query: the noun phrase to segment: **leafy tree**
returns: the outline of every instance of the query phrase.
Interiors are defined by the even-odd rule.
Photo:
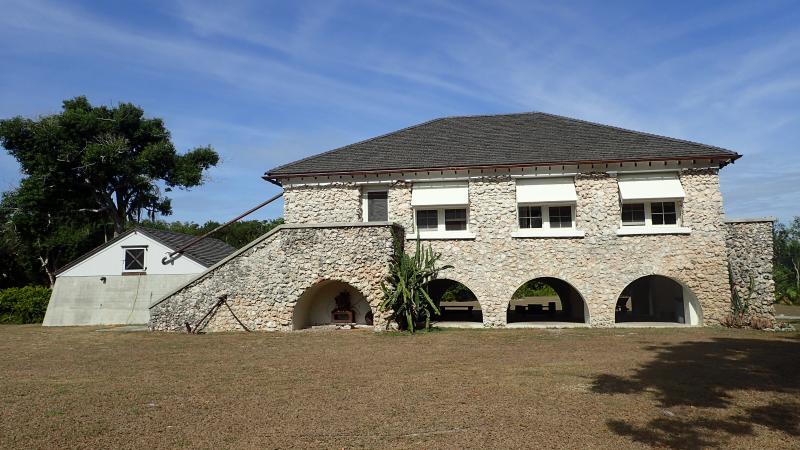
[[[780,223],[776,225],[774,232],[774,276],[777,301],[800,302],[800,215],[787,225]]]
[[[28,177],[23,180],[17,189],[4,193],[0,202],[0,215],[2,219],[3,239],[3,246],[15,254],[17,267],[30,269],[34,264],[42,268],[51,286],[55,283],[55,272],[60,267],[103,241],[103,228],[92,215],[74,213],[75,210],[85,206],[88,201],[84,198],[64,199],[40,178]],[[28,280],[36,284],[42,282],[37,275]],[[26,284],[18,281],[6,285],[18,285]]]
[[[385,281],[381,283],[384,299],[381,305],[381,309],[390,313],[389,319],[395,321],[401,329],[415,332],[417,325],[423,323],[426,329],[430,328],[431,319],[433,315],[439,315],[440,311],[428,293],[428,284],[437,278],[439,271],[453,267],[448,265],[439,266],[438,261],[442,255],[433,252],[433,247],[423,248],[417,239],[416,250],[413,256],[408,255],[402,248],[399,242],[401,238],[395,237],[395,256],[390,266],[390,273]]]
[[[115,107],[92,106],[85,96],[63,101],[63,111],[58,114],[32,119],[17,117],[0,121],[0,143],[20,164],[26,180],[37,180],[37,184],[46,187],[47,202],[61,201],[72,206],[73,215],[100,213],[113,225],[115,234],[123,232],[128,221],[140,221],[144,215],[153,219],[158,215],[169,215],[171,211],[170,199],[162,194],[161,185],[166,192],[174,188],[189,188],[202,184],[204,172],[219,162],[219,155],[211,147],[198,147],[182,155],[177,153],[162,119],[146,118],[142,109],[130,103],[121,103]]]
[[[530,280],[518,288],[512,296],[513,299],[542,296],[557,296],[556,291],[549,285],[540,281],[534,280]]]

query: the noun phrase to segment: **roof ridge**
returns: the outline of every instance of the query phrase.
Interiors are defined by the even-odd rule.
[[[535,112],[538,114],[554,118],[572,122],[577,122],[606,128],[633,134],[642,135],[664,139],[676,142],[691,144],[714,149],[729,153],[733,156],[736,155],[741,156],[739,153],[725,148],[684,139],[667,136],[649,132],[639,131],[627,128],[590,121],[582,119],[573,118],[556,114],[541,112]]]
[[[202,235],[194,235],[175,231],[171,230],[160,229],[158,228],[141,226],[137,224],[133,229],[138,229],[147,232],[160,232],[192,238],[196,238]],[[203,240],[211,239],[229,246],[231,245],[218,238],[209,236],[204,238]],[[230,246],[234,248],[236,247]]]
[[[339,147],[320,153],[308,156],[299,160],[293,161],[274,168],[264,173],[264,177],[268,177],[270,173],[274,172],[288,166],[303,162],[345,149],[349,147],[369,142],[405,131],[426,125],[432,123],[450,118],[452,117],[442,117],[438,118],[432,119],[423,122],[408,126],[404,128],[386,133]]]

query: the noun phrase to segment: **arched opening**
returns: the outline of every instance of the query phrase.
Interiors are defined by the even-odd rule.
[[[373,312],[365,297],[359,290],[347,283],[335,280],[324,280],[308,288],[300,297],[294,308],[292,322],[293,329],[298,330],[306,328],[323,327],[348,327],[371,326],[373,322]]]
[[[507,322],[511,327],[540,326],[573,326],[588,323],[588,308],[580,293],[569,283],[561,279],[549,277],[543,277],[530,280],[519,287],[512,296],[507,312]]]
[[[629,284],[618,297],[615,309],[615,323],[620,324],[628,324],[645,323],[651,326],[656,324],[671,325],[679,324],[690,325],[700,325],[702,315],[696,296],[685,286],[671,278],[659,275],[649,275],[637,279]]]
[[[434,302],[440,310],[440,315],[434,319],[437,326],[444,327],[450,326],[455,327],[472,327],[482,326],[483,318],[480,304],[473,292],[465,285],[456,281],[448,279],[435,279],[428,284],[428,292]]]

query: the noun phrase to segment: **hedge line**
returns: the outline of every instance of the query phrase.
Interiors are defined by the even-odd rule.
[[[16,324],[39,323],[43,321],[51,293],[51,289],[46,287],[36,286],[28,286],[19,288],[9,288],[0,290],[0,323],[12,323]]]

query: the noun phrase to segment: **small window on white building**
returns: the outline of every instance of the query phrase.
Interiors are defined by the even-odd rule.
[[[654,174],[619,174],[618,182],[621,202],[621,228],[617,234],[683,233],[687,233],[691,230],[681,227],[681,206],[685,194],[677,174],[673,173],[658,173]]]
[[[467,229],[467,209],[444,209],[445,223],[445,231],[462,231]]]
[[[362,216],[365,222],[383,222],[388,221],[388,190],[384,187],[378,188],[364,188],[362,196]]]
[[[438,210],[432,209],[434,210],[416,210],[416,222],[417,228],[421,231],[438,231]]]
[[[469,232],[468,182],[464,181],[455,181],[457,182],[415,183],[412,188],[412,206],[414,211],[416,230],[421,238],[461,239],[474,237]],[[408,237],[413,237],[411,232]]]
[[[575,229],[575,207],[577,199],[573,177],[542,177],[537,178],[518,179],[516,183],[516,194],[519,230],[512,233],[513,237],[581,237],[583,233]]]
[[[624,226],[645,226],[645,203],[628,203],[622,205],[622,222]]]
[[[145,270],[145,248],[124,248],[124,271],[135,271],[140,272]]]
[[[552,206],[548,207],[550,228],[573,228],[572,212],[573,206]]]
[[[539,206],[519,206],[519,226],[521,229],[542,228],[543,224],[542,208]]]

